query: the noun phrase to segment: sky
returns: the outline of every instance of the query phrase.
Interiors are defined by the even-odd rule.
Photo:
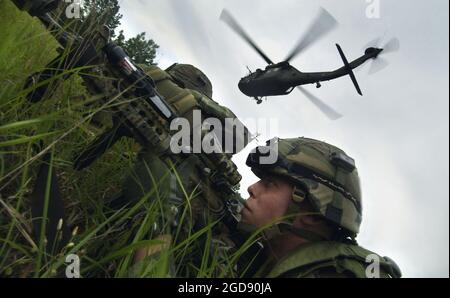
[[[128,38],[144,31],[160,45],[156,61],[163,69],[175,62],[193,64],[205,72],[212,81],[215,101],[228,107],[260,137],[233,158],[243,177],[241,190],[243,197],[248,198],[247,187],[258,180],[244,164],[250,150],[273,137],[289,138],[303,136],[321,140],[338,146],[355,159],[361,179],[363,199],[363,221],[358,239],[359,245],[396,260],[405,277],[449,277],[449,40],[449,2],[445,0],[348,0],[344,1],[318,0],[121,0],[122,28]],[[293,60],[291,64],[302,71],[329,71],[343,66],[334,43],[340,43],[349,61],[362,55],[368,42],[383,35],[386,41],[396,36],[401,42],[401,51],[384,56],[391,64],[382,71],[369,76],[369,66],[364,66],[355,72],[365,96],[358,96],[348,76],[324,83],[320,90],[310,85],[306,88],[342,114],[344,118],[334,121],[327,118],[299,92],[294,91],[288,96],[270,98],[259,106],[239,91],[237,85],[240,78],[248,74],[247,66],[253,70],[266,67],[265,62],[241,39],[219,19],[222,9],[228,9],[267,55],[276,62],[284,59],[310,24],[321,6],[330,12],[340,24],[336,29]],[[257,127],[251,124],[260,121]]]

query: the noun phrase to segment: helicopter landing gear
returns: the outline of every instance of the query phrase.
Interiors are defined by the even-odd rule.
[[[258,105],[260,105],[262,103],[262,99],[257,97],[255,97],[255,99]]]
[[[322,86],[319,81],[318,83],[317,81],[316,86],[317,89],[322,87]]]

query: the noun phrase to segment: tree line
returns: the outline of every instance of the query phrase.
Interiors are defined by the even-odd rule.
[[[142,32],[133,37],[127,39],[124,34],[123,30],[116,32],[117,28],[121,25],[121,20],[123,16],[120,12],[120,6],[117,0],[84,0],[83,5],[83,17],[84,19],[88,18],[89,14],[94,14],[96,21],[100,24],[106,24],[111,29],[113,41],[123,48],[132,59],[138,64],[152,65],[156,64],[154,60],[156,56],[156,52],[159,47],[154,41],[153,39],[146,39],[146,32]]]

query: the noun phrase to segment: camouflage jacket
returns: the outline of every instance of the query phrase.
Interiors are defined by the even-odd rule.
[[[366,278],[370,277],[389,278],[401,278],[401,272],[397,265],[389,258],[380,256],[359,246],[335,242],[322,242],[307,243],[289,254],[279,261],[269,260],[265,262],[257,273],[255,277],[280,278]]]

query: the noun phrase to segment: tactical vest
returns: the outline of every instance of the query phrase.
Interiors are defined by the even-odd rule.
[[[315,242],[304,245],[273,265],[270,261],[263,265],[256,275],[258,277],[276,278],[278,277],[297,278],[320,277],[341,277],[364,278],[370,277],[391,278],[401,278],[401,273],[396,263],[389,258],[380,256],[359,246],[335,242]],[[372,261],[377,258],[377,262]],[[379,276],[376,275],[379,271]]]

